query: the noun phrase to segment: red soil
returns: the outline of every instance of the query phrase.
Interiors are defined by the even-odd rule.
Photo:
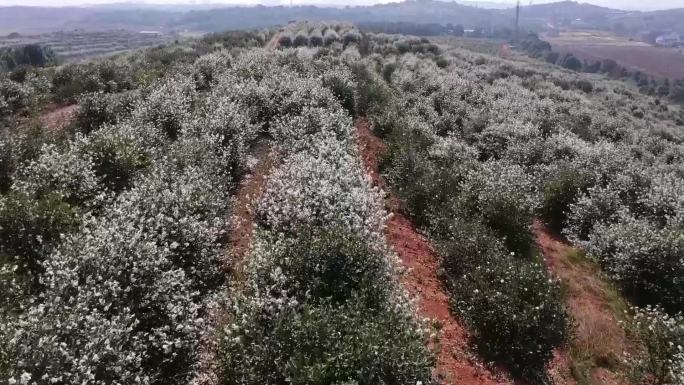
[[[271,50],[275,50],[279,48],[279,40],[281,36],[281,32],[276,32],[272,37],[267,43],[265,47],[266,49]]]
[[[418,299],[418,310],[421,315],[430,319],[441,327],[439,343],[435,347],[437,351],[437,366],[435,375],[442,383],[463,385],[511,383],[500,374],[496,375],[478,361],[469,346],[469,334],[450,311],[449,298],[438,277],[439,260],[437,254],[426,237],[419,233],[411,221],[399,212],[396,198],[390,197],[387,203],[388,208],[393,214],[387,224],[386,237],[388,242],[399,256],[407,270],[402,280],[409,293]],[[366,170],[376,185],[388,191],[379,173],[379,161],[386,150],[385,144],[371,132],[368,122],[364,119],[358,119],[355,125],[362,157]]]
[[[249,173],[243,179],[236,193],[233,197],[232,208],[229,253],[228,257],[224,264],[236,272],[240,272],[245,255],[248,251],[251,242],[254,225],[254,221],[252,205],[258,201],[267,181],[267,177],[274,164],[276,157],[275,152],[269,148],[266,144],[259,144],[256,149],[255,154],[258,162]]]
[[[577,351],[589,356],[595,365],[590,374],[592,384],[601,384],[612,385],[621,383],[617,375],[607,368],[601,367],[601,363],[619,360],[624,353],[632,350],[630,342],[615,316],[615,311],[611,306],[611,286],[601,275],[598,267],[587,261],[573,261],[571,256],[575,250],[573,246],[553,233],[540,221],[535,220],[533,227],[537,246],[542,253],[546,264],[550,272],[564,283],[566,290],[566,301],[568,309],[576,324],[575,336],[570,345]],[[556,384],[576,384],[571,375],[571,361],[568,351],[558,351],[550,369],[550,373]]]
[[[226,253],[223,257],[221,263],[225,272],[231,276],[231,284],[241,284],[245,258],[251,243],[254,226],[254,220],[252,206],[259,198],[264,189],[269,174],[275,162],[276,153],[263,143],[259,143],[254,152],[257,162],[243,179],[238,189],[232,199],[229,240]],[[225,304],[220,300],[216,303],[211,304],[208,310],[208,316],[209,324],[202,337],[198,374],[193,383],[197,385],[218,385],[220,381],[217,355],[218,345],[218,338],[217,333],[221,326],[227,324],[227,316],[225,312]]]
[[[38,118],[41,125],[49,131],[57,131],[62,129],[68,125],[75,117],[78,112],[78,105],[72,105],[53,107],[49,108],[43,113]]]

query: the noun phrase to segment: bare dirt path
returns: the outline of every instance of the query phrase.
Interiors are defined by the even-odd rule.
[[[449,298],[438,277],[438,256],[427,238],[419,233],[411,221],[399,212],[396,198],[390,196],[387,201],[387,207],[393,214],[387,224],[386,237],[388,242],[399,256],[407,270],[403,282],[410,294],[418,298],[418,309],[421,315],[429,318],[441,326],[441,331],[437,355],[438,362],[435,375],[444,384],[472,385],[479,384],[489,385],[510,383],[501,373],[495,374],[479,362],[469,346],[469,333],[450,311]],[[379,173],[379,162],[386,149],[384,143],[371,132],[368,122],[364,119],[358,119],[355,125],[362,157],[366,170],[376,185],[388,191]]]
[[[560,237],[554,234],[540,221],[536,220],[533,226],[537,246],[543,255],[546,264],[550,272],[561,281],[566,290],[566,301],[569,311],[576,323],[575,336],[568,349],[557,352],[555,359],[551,366],[550,373],[556,384],[571,385],[579,383],[586,383],[594,385],[604,385],[626,384],[619,374],[624,369],[620,363],[624,353],[633,350],[616,314],[621,314],[627,305],[608,281],[601,275],[599,267],[584,258],[582,253]]]
[[[238,189],[232,198],[228,252],[224,257],[224,267],[234,275],[240,275],[244,264],[244,260],[251,242],[254,225],[254,217],[253,206],[259,199],[265,187],[269,175],[277,157],[275,151],[265,143],[259,143],[254,150],[254,158],[256,162],[242,180]]]
[[[243,278],[243,271],[253,235],[254,223],[254,212],[252,207],[259,199],[266,185],[267,178],[275,163],[277,156],[276,152],[266,143],[262,142],[257,144],[253,151],[253,161],[249,171],[243,178],[237,190],[231,199],[230,230],[225,254],[221,257],[221,266],[232,284],[241,282]],[[209,324],[202,338],[202,349],[200,353],[200,362],[197,377],[193,383],[197,385],[219,385],[219,371],[217,355],[218,343],[217,333],[221,326],[226,324],[226,315],[223,309],[224,303],[220,300],[208,308]]]
[[[282,32],[278,31],[272,37],[267,43],[265,47],[266,49],[271,50],[276,50],[279,46],[279,42],[281,35]]]
[[[60,106],[49,108],[38,117],[40,124],[50,132],[60,131],[70,123],[77,115],[79,106],[75,103],[74,105]]]

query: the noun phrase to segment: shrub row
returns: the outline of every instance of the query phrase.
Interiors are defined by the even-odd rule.
[[[43,146],[38,157],[16,170],[9,192],[0,198],[2,254],[12,258],[3,262],[2,273],[14,284],[3,298],[0,365],[3,377],[25,382],[27,377],[41,383],[111,382],[152,383],[187,382],[193,378],[208,300],[223,282],[218,261],[227,225],[228,195],[238,168],[246,164],[246,149],[255,135],[245,110],[231,101],[234,95],[223,90],[201,95],[195,91],[193,80],[172,75],[152,88],[135,106],[107,111],[105,120],[91,119],[100,112],[95,108],[82,110],[81,118],[93,125],[79,125],[83,133],[66,143]],[[94,95],[92,105],[102,106],[102,100],[117,100],[114,96]],[[28,291],[23,283],[26,269],[35,285]],[[158,110],[176,112],[170,117],[159,118]]]
[[[464,319],[472,332],[476,346],[485,359],[506,364],[514,375],[538,382],[545,381],[545,366],[552,357],[553,350],[566,342],[569,336],[569,320],[562,302],[559,285],[548,276],[544,266],[532,259],[530,228],[535,206],[532,182],[518,166],[496,162],[479,163],[474,156],[475,151],[460,143],[439,143],[429,127],[414,115],[405,119],[396,116],[395,124],[383,127],[390,148],[383,172],[415,221],[429,233],[441,256],[442,277],[452,296],[452,308]]]
[[[270,175],[264,192],[256,207],[257,224],[251,248],[247,255],[244,282],[237,284],[225,299],[228,323],[219,327],[220,382],[228,384],[274,384],[288,382],[301,384],[386,383],[431,383],[432,357],[427,348],[427,331],[416,319],[411,306],[395,280],[395,268],[384,244],[382,229],[385,218],[380,194],[373,189],[362,168],[354,145],[350,118],[342,108],[338,81],[329,89],[309,80],[314,73],[301,72],[302,80],[290,77],[279,80],[280,87],[269,87],[274,98],[284,102],[273,106],[264,105],[270,98],[258,101],[255,105],[274,112],[268,130],[283,159]],[[288,84],[299,85],[299,90],[291,90]],[[261,82],[272,84],[268,76]]]

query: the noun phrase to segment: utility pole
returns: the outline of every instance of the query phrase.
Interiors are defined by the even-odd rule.
[[[519,27],[520,9],[520,0],[517,0],[516,11],[516,32],[515,34],[516,40],[519,40]]]

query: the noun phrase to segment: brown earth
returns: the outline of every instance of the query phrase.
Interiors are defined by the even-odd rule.
[[[437,351],[437,366],[435,376],[444,384],[472,385],[479,384],[497,384],[512,383],[501,373],[495,373],[483,365],[469,347],[469,333],[450,311],[449,298],[438,277],[439,260],[437,254],[427,238],[419,233],[411,221],[399,212],[397,199],[390,195],[387,202],[387,208],[393,215],[387,222],[386,237],[388,242],[399,256],[407,270],[406,274],[402,277],[402,281],[410,294],[418,299],[418,310],[421,315],[430,319],[440,328],[439,342],[434,346]],[[388,191],[379,173],[379,162],[386,149],[384,143],[371,132],[368,121],[364,119],[358,119],[355,124],[360,150],[366,170],[376,185]]]
[[[638,71],[658,77],[677,79],[684,78],[684,53],[682,49],[663,47],[656,47],[643,43],[618,41],[612,42],[599,42],[592,40],[570,39],[563,37],[547,37],[543,39],[552,44],[554,50],[562,54],[571,53],[580,59],[590,62],[600,61],[606,59],[611,59],[631,71]]]
[[[584,258],[582,253],[560,237],[554,234],[540,221],[536,220],[533,225],[537,245],[550,272],[561,281],[566,293],[567,307],[576,324],[575,335],[568,348],[557,352],[550,369],[550,373],[556,384],[575,384],[579,382],[595,385],[604,385],[627,384],[621,375],[624,369],[621,359],[625,353],[633,350],[629,339],[619,323],[621,313],[627,305],[610,283],[602,276],[599,267]]]
[[[257,144],[253,151],[256,163],[243,178],[237,190],[231,199],[231,210],[229,240],[226,253],[222,256],[221,265],[226,274],[230,276],[231,283],[239,285],[243,278],[245,259],[251,243],[254,227],[254,212],[252,207],[259,199],[266,185],[267,178],[275,163],[277,156],[276,152],[263,142]],[[218,332],[222,326],[228,323],[225,311],[225,303],[220,299],[216,302],[211,304],[207,311],[209,323],[202,337],[198,375],[193,383],[197,385],[219,385],[219,371],[217,352]]]
[[[266,49],[271,50],[275,50],[279,48],[279,40],[281,36],[281,32],[276,32],[272,37],[267,43],[265,47]]]
[[[267,181],[267,177],[273,167],[277,157],[276,152],[265,143],[259,143],[254,150],[254,155],[257,160],[256,164],[242,180],[238,189],[232,199],[230,232],[228,248],[229,252],[225,255],[224,266],[235,275],[240,275],[244,264],[244,258],[249,250],[254,226],[254,217],[253,206],[259,199]]]
[[[50,132],[60,131],[61,130],[71,123],[78,113],[78,104],[62,106],[52,106],[47,108],[38,118],[39,123]]]

